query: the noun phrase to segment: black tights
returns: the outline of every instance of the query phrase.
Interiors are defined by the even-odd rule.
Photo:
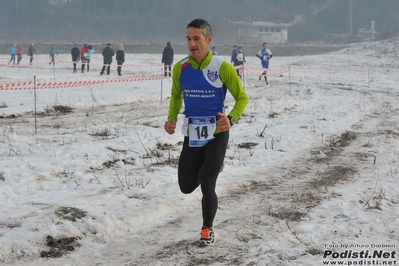
[[[86,59],[85,58],[81,58],[81,72],[84,72],[86,64]]]
[[[87,72],[89,72],[90,66],[90,59],[86,59],[86,66]]]
[[[108,65],[104,64],[100,73],[101,75],[104,74],[105,74],[105,69],[108,76],[110,73],[110,66],[111,65],[107,64]]]
[[[118,60],[117,61],[117,69],[118,75],[121,75],[121,71],[122,67],[124,61]]]
[[[172,69],[171,70],[171,65],[166,65],[165,63],[164,68],[164,76],[167,77],[167,76],[171,77]]]
[[[200,184],[203,196],[202,199],[202,206],[203,226],[212,227],[214,218],[218,207],[218,198],[215,192],[216,182],[218,176],[224,161],[227,146],[229,137],[229,131],[216,134],[214,139],[203,147],[189,147],[189,138],[185,136],[182,150],[179,161],[178,170],[178,180],[181,191],[185,194],[192,193]]]
[[[8,64],[10,64],[13,60],[13,64],[15,64],[15,54],[10,56],[12,57],[11,58]]]

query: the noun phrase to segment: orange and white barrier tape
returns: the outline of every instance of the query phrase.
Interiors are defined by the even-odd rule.
[[[86,81],[88,80],[82,81],[69,81],[47,82],[36,82],[36,88],[39,89],[64,88],[77,87],[84,86],[104,84],[111,83],[128,82],[145,81],[149,81],[165,79],[170,79],[170,77],[165,77],[161,76],[155,77],[133,76],[123,77],[125,78],[111,79],[106,79],[96,80]],[[21,82],[3,85],[0,85],[0,90],[25,90],[32,89],[33,81],[29,82]]]
[[[108,79],[69,81],[61,81],[39,82],[36,85],[37,90],[38,89],[65,88],[113,83],[128,82],[162,80],[172,78],[163,76],[164,72],[164,66],[160,67],[160,64],[156,67],[153,65],[135,65],[133,64],[128,66],[144,68],[144,66],[153,68],[157,70],[146,72],[145,75],[127,76],[112,79]],[[362,69],[360,68],[356,69],[332,68],[319,68],[295,66],[284,68],[268,68],[266,76],[279,76],[285,73],[292,71],[292,69],[296,70],[300,70],[322,71],[330,73],[336,73],[359,72],[364,73],[365,71],[369,73],[371,69],[373,76],[376,72],[380,75],[399,75],[399,71],[391,69],[383,69],[379,70],[367,68]],[[0,90],[25,90],[32,89],[33,85],[33,81],[27,81],[23,82],[19,82],[0,85]],[[253,71],[265,71],[262,67],[249,66],[245,65],[236,67],[247,71],[252,75],[257,75],[261,74]],[[27,64],[21,64],[19,65],[15,65],[15,67],[29,65]]]

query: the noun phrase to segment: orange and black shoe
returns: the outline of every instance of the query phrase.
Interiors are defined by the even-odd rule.
[[[214,233],[212,228],[206,227],[202,227],[201,233],[201,237],[198,245],[199,247],[203,247],[214,246],[215,240],[215,238]]]

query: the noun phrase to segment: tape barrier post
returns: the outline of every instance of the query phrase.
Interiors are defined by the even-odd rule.
[[[245,68],[243,64],[242,67],[242,74],[243,78],[242,76],[243,82],[243,86],[245,89]]]
[[[368,68],[368,86],[370,89],[370,68]]]
[[[53,62],[53,67],[54,81],[55,79],[55,72],[56,74],[55,66],[55,62]],[[55,60],[55,59],[54,58],[54,60]]]
[[[161,100],[162,102],[163,94],[163,80],[162,75],[163,75],[162,71],[162,67],[160,72],[161,74]]]
[[[292,96],[291,85],[291,73],[290,69],[291,71],[291,66],[289,66],[289,72],[288,70],[289,74],[289,84],[290,96]]]
[[[37,99],[36,92],[36,76],[33,76],[34,80],[34,112],[35,120],[34,118],[35,123],[34,121],[35,131],[35,135],[37,135],[37,121],[36,106]]]

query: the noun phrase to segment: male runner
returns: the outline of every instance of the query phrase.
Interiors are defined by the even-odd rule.
[[[229,137],[229,129],[240,117],[244,111],[248,102],[248,97],[234,68],[231,64],[217,56],[213,56],[209,48],[213,38],[211,25],[203,19],[196,19],[188,23],[186,30],[186,40],[189,52],[189,56],[175,63],[172,74],[172,87],[168,118],[164,126],[166,132],[170,134],[175,133],[178,116],[184,102],[185,107],[183,132],[185,136],[178,166],[178,181],[181,191],[185,194],[191,193],[200,185],[202,193],[202,216],[203,220],[199,247],[213,246],[215,241],[213,227],[213,223],[218,205],[218,198],[215,192],[216,181],[223,165]],[[227,91],[231,93],[235,101],[233,109],[226,116],[224,108],[224,103]]]

